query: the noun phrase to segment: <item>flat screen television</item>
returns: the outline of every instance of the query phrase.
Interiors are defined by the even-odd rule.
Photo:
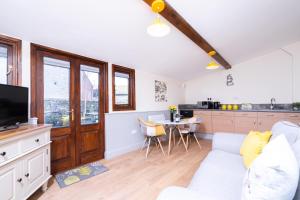
[[[28,122],[28,88],[24,87],[15,86],[7,85],[0,84],[0,131],[3,131],[15,128],[18,128],[19,124]]]

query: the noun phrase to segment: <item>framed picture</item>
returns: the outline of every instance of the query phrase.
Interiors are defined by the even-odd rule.
[[[155,102],[167,102],[167,84],[165,82],[161,81],[155,80]]]

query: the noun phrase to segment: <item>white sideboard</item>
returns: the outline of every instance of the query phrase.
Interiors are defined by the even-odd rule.
[[[46,190],[48,181],[51,176],[50,173],[50,133],[51,125],[25,125],[17,129],[4,132],[0,132],[0,200],[21,200],[26,199],[42,186],[44,192]]]

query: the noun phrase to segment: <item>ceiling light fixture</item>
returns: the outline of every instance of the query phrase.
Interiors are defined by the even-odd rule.
[[[153,12],[158,14],[156,18],[152,24],[148,26],[147,31],[148,34],[153,37],[163,37],[169,34],[170,32],[170,27],[166,24],[160,19],[159,14],[161,12],[165,9],[165,2],[162,0],[154,0],[151,6]]]
[[[206,67],[206,69],[211,70],[218,69],[220,67],[213,59]],[[212,59],[215,54],[216,56],[216,51],[210,51],[208,54]]]

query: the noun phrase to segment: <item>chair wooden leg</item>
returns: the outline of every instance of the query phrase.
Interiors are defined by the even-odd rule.
[[[180,137],[178,142],[177,144],[178,146],[181,142],[182,138]]]
[[[146,137],[143,144],[142,148],[140,150],[141,152],[144,148],[148,138]]]
[[[177,128],[178,130],[182,141],[186,150],[187,153],[188,151],[187,146],[186,145],[182,134],[179,128]]]
[[[161,150],[164,156],[165,156],[165,153],[162,146],[159,138],[157,136],[157,140]]]
[[[169,131],[169,138],[168,151],[168,155],[170,155],[171,147],[172,133],[173,135],[172,130],[172,129],[170,126]]]
[[[186,143],[187,149],[189,146],[189,134],[187,134]]]
[[[200,149],[202,149],[202,147],[199,142],[196,135],[194,134],[193,134],[196,141]]]
[[[148,145],[146,153],[146,157],[147,159],[148,155],[150,147],[151,141],[151,137],[149,137],[148,141]]]
[[[173,141],[174,147],[176,145],[176,141],[175,132],[173,132]]]

